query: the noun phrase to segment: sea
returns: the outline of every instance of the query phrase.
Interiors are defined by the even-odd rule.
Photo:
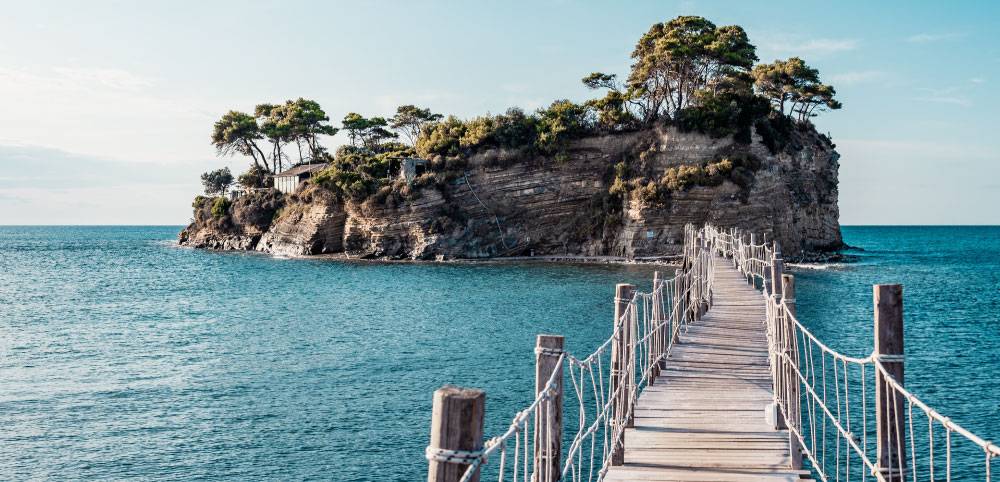
[[[516,263],[392,263],[280,258],[256,254],[193,250],[175,246],[180,226],[22,227],[0,227],[0,480],[309,480],[408,481],[425,479],[432,392],[446,383],[486,389],[486,434],[498,434],[533,396],[534,343],[537,333],[565,334],[569,351],[588,353],[611,333],[614,284],[626,281],[648,289],[655,266]],[[865,356],[872,351],[872,283],[904,284],[906,387],[941,412],[984,438],[1000,439],[1000,227],[846,226],[842,231],[853,261],[791,266],[797,279],[799,319],[828,345],[844,353]]]

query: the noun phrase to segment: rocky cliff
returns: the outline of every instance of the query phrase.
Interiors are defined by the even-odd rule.
[[[710,223],[723,227],[737,226],[779,240],[790,258],[841,248],[837,200],[838,155],[829,140],[810,129],[797,129],[787,143],[773,152],[756,133],[749,144],[668,128],[579,139],[566,147],[558,157],[520,151],[486,150],[467,157],[465,170],[441,183],[410,188],[405,198],[345,200],[318,186],[310,186],[296,195],[237,200],[226,215],[213,217],[202,209],[180,236],[181,245],[219,249],[242,249],[289,255],[340,253],[359,258],[424,259],[478,258],[533,254],[641,257],[677,254],[683,241],[683,225]],[[268,223],[261,220],[269,212],[274,216]],[[256,204],[267,204],[269,208],[249,209]],[[680,181],[666,182],[670,176],[680,176]]]

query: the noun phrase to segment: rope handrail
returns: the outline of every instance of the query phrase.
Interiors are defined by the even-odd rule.
[[[689,225],[685,229],[685,254],[682,268],[673,277],[656,280],[649,291],[634,290],[630,296],[614,299],[620,306],[620,313],[614,320],[611,335],[589,353],[580,356],[568,350],[560,353],[557,367],[544,387],[526,407],[516,413],[503,433],[488,439],[481,451],[462,453],[463,457],[443,458],[467,466],[460,480],[467,481],[486,468],[487,462],[500,456],[496,466],[498,479],[515,481],[602,480],[610,469],[614,458],[623,448],[625,430],[629,424],[638,397],[669,354],[677,335],[702,314],[711,298],[714,258],[709,248],[688,249],[705,239],[705,232]],[[565,369],[568,373],[570,390],[565,393],[575,399],[576,427],[557,471],[548,469],[531,447],[538,446],[540,436],[545,440],[552,420],[542,419],[551,413],[552,393]],[[613,366],[611,358],[613,349],[626,351],[621,366]],[[532,420],[536,428],[533,440],[527,432]],[[440,452],[428,447],[429,460]]]
[[[871,354],[863,357],[845,355],[827,345],[800,322],[795,313],[795,300],[786,298],[775,292],[771,272],[781,252],[776,247],[746,243],[747,235],[738,229],[723,231],[707,226],[706,230],[719,254],[727,258],[756,285],[759,279],[767,307],[765,320],[776,405],[803,454],[821,480],[848,479],[860,471],[861,480],[870,475],[880,481],[920,480],[921,469],[934,481],[936,471],[942,469],[947,480],[951,480],[955,469],[954,459],[958,454],[952,434],[956,434],[984,454],[984,475],[988,482],[991,476],[991,460],[1000,457],[1000,447],[966,429],[932,408],[908,390],[884,364],[904,364],[904,356]],[[940,438],[934,439],[935,423],[945,429],[945,463],[940,462]],[[922,428],[914,424],[913,407],[926,414],[927,426]],[[962,469],[974,473],[971,451],[965,449],[967,464]],[[827,457],[827,448],[834,445],[833,464]],[[851,452],[862,463],[851,468]],[[880,431],[886,433],[872,443]],[[834,433],[826,431],[829,424]],[[880,399],[886,406],[877,405]]]
[[[681,267],[672,278],[655,279],[649,292],[619,287],[611,335],[588,354],[536,347],[536,357],[558,357],[548,379],[525,408],[515,413],[505,431],[489,439],[480,450],[447,450],[428,446],[426,454],[430,461],[465,465],[461,480],[470,481],[478,474],[514,482],[602,481],[612,467],[624,462],[624,433],[631,424],[638,397],[666,365],[677,337],[699,319],[712,303],[716,260],[729,260],[761,293],[765,307],[764,326],[778,428],[788,428],[791,455],[801,453],[819,480],[874,480],[888,482],[918,481],[926,473],[933,482],[942,472],[950,482],[956,460],[969,459],[970,447],[954,445],[964,441],[984,455],[986,480],[990,481],[992,460],[1000,457],[1000,448],[947,418],[905,389],[890,367],[904,364],[903,354],[872,354],[862,357],[845,355],[823,342],[797,318],[793,290],[786,294],[780,247],[774,242],[757,242],[754,236],[735,229],[721,230],[709,224],[699,229],[686,225]],[[927,416],[926,427],[914,422],[914,408]],[[562,448],[563,423],[567,423],[567,447]],[[943,427],[945,438],[934,436],[935,427]],[[557,422],[554,413],[568,413]],[[564,391],[564,377],[571,381]]]

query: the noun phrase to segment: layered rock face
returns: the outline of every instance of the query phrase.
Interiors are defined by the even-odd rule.
[[[179,244],[196,248],[223,250],[253,250],[261,238],[270,228],[276,212],[281,209],[285,201],[281,193],[273,191],[256,192],[235,200],[229,207],[225,216],[217,216],[212,213],[212,202],[205,202],[195,208],[193,222],[179,234]]]
[[[311,187],[295,197],[284,209],[253,249],[262,252],[290,256],[332,253],[342,252],[344,228],[347,216],[342,206],[331,192],[315,187]]]
[[[466,171],[444,185],[421,188],[406,201],[384,205],[373,200],[340,202],[333,194],[316,186],[284,199],[284,206],[267,229],[254,240],[255,227],[219,232],[213,224],[198,219],[182,233],[181,244],[220,249],[248,249],[284,255],[302,255],[340,252],[360,258],[423,259],[479,258],[530,254],[643,257],[677,254],[682,246],[684,224],[712,223],[720,227],[739,227],[778,240],[789,258],[841,247],[837,193],[838,155],[827,140],[811,130],[794,133],[793,146],[773,154],[756,135],[750,144],[737,144],[730,138],[718,139],[668,128],[582,139],[572,143],[558,159],[501,150],[487,150],[469,157]],[[753,156],[761,162],[750,181],[738,185],[727,179],[719,183],[672,190],[652,201],[629,193],[613,195],[609,192],[617,164],[627,165],[630,177],[658,181],[667,169],[707,163],[732,155]]]

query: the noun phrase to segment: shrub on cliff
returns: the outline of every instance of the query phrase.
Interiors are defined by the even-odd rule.
[[[433,123],[426,127],[416,141],[415,146],[417,153],[423,157],[430,157],[435,155],[452,156],[460,154],[461,140],[466,131],[466,124],[455,116],[449,116],[445,120]]]
[[[323,187],[344,198],[356,200],[364,200],[378,192],[380,188],[391,184],[399,167],[399,158],[412,157],[414,153],[412,148],[399,143],[387,143],[382,145],[383,151],[375,153],[366,148],[352,147],[338,149],[337,156],[332,161],[329,167],[313,176],[309,182]]]
[[[228,212],[229,208],[231,204],[227,197],[220,196],[215,198],[212,204],[211,212],[213,217],[218,219],[224,217]]]
[[[771,115],[756,120],[754,126],[757,133],[761,136],[763,144],[768,148],[771,153],[776,153],[784,149],[791,139],[794,128],[794,123],[789,117],[772,113]]]
[[[562,151],[570,140],[579,138],[593,131],[594,124],[592,118],[590,109],[586,106],[577,104],[567,100],[559,100],[554,102],[547,108],[538,110],[537,133],[537,139],[535,143],[538,149],[546,153],[557,153]]]
[[[417,153],[424,157],[442,156],[449,157],[467,155],[479,149],[488,148],[529,149],[548,154],[557,153],[564,149],[568,141],[595,132],[595,122],[591,107],[574,103],[567,100],[560,100],[552,103],[549,107],[538,110],[530,116],[520,109],[513,108],[500,115],[486,115],[463,121],[453,116],[427,126],[418,138],[416,144]]]
[[[760,160],[752,155],[738,155],[696,165],[685,165],[668,168],[661,179],[659,184],[670,191],[681,191],[696,186],[717,186],[728,180],[745,189],[753,182],[754,174],[761,166]]]
[[[748,145],[751,141],[751,129],[757,120],[766,117],[770,111],[770,106],[767,100],[748,91],[742,92],[727,92],[715,93],[707,91],[697,94],[699,100],[696,105],[681,110],[677,113],[676,124],[683,131],[697,131],[718,138],[729,136],[734,136],[737,141]]]
[[[249,169],[238,177],[238,182],[243,188],[248,189],[263,188],[267,186],[268,173],[262,168],[252,164]]]
[[[192,203],[192,207],[196,212],[204,207],[206,201],[213,198],[201,195],[196,195]]]

